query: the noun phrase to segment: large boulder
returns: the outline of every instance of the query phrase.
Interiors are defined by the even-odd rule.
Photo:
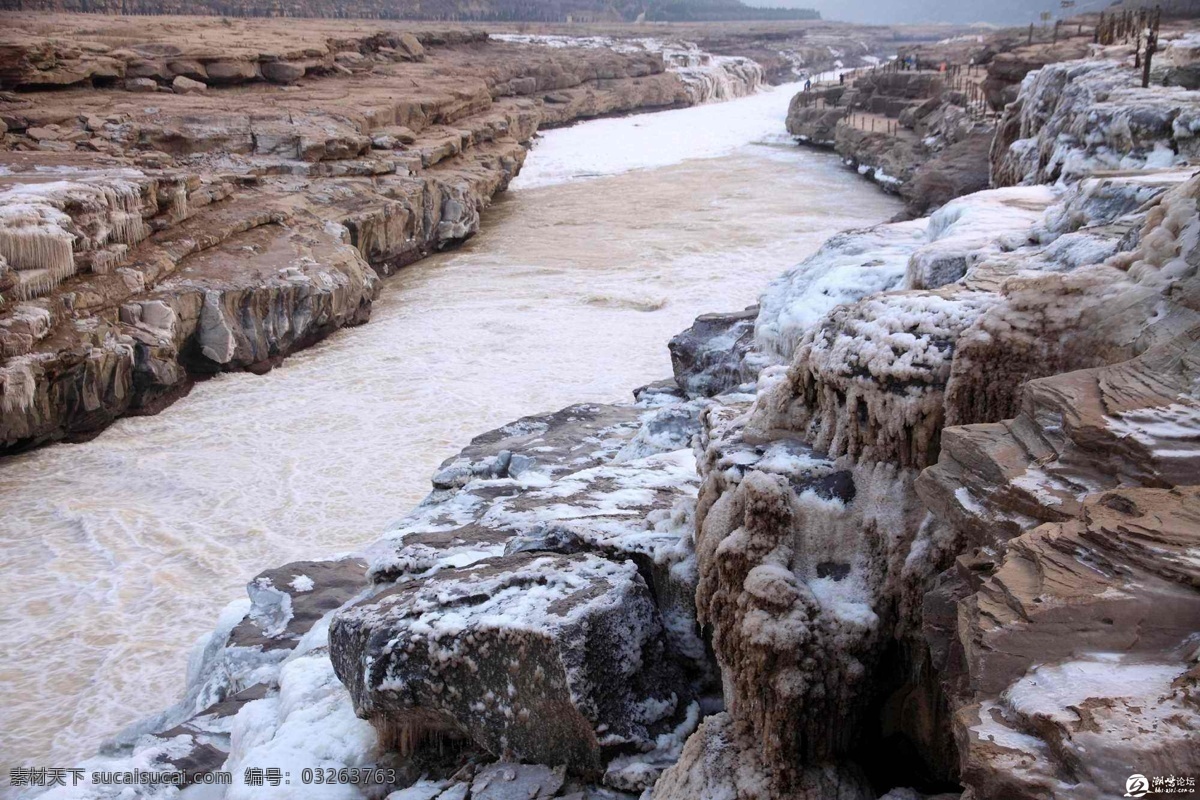
[[[672,338],[668,344],[676,382],[688,396],[708,397],[737,389],[743,383],[752,382],[757,371],[744,364],[744,359],[753,345],[754,323],[759,310],[756,305],[739,312],[722,314],[712,313],[699,316],[691,327]]]
[[[466,737],[498,757],[566,767],[580,774],[598,777],[607,756],[622,750],[652,749],[656,734],[667,728],[681,706],[680,679],[664,656],[663,627],[649,590],[632,562],[618,563],[592,555],[519,554],[481,561],[469,568],[443,571],[429,578],[403,582],[336,615],[330,629],[330,652],[337,674],[349,689],[357,713],[403,749],[419,746],[428,736]]]
[[[264,78],[272,83],[285,84],[293,83],[303,77],[306,71],[305,65],[286,61],[270,61],[261,63],[260,69]]]

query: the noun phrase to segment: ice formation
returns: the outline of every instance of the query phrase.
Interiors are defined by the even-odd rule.
[[[496,40],[559,48],[572,47],[604,48],[624,52],[660,54],[667,69],[678,74],[685,85],[693,103],[724,101],[755,93],[763,82],[763,69],[751,59],[738,56],[720,56],[704,52],[692,42],[643,38],[617,39],[594,36],[575,37],[556,35],[508,34],[490,34]]]
[[[44,294],[78,271],[77,258],[85,258],[103,271],[109,270],[114,259],[118,260],[125,246],[138,243],[149,235],[142,213],[153,213],[143,197],[144,187],[132,178],[106,176],[13,185],[0,192],[0,254],[18,274],[18,284],[13,291],[23,301]]]
[[[199,650],[186,703],[126,738],[122,764],[404,766],[409,770],[395,800],[574,796],[734,800],[919,798],[905,780],[964,788],[971,798],[1103,796],[1133,771],[1200,771],[1197,658],[1200,425],[1200,178],[1186,170],[1079,178],[1107,165],[1153,171],[1177,163],[1161,149],[1160,107],[1177,96],[1153,91],[1131,110],[1112,104],[1128,66],[1091,62],[1046,69],[1027,80],[1006,124],[1027,135],[997,154],[1012,183],[1062,182],[981,192],[950,203],[930,218],[843,234],[768,288],[759,308],[693,326],[690,359],[676,359],[676,386],[644,387],[636,404],[583,405],[517,421],[479,437],[435,474],[431,495],[359,558],[291,564],[258,576],[224,628]],[[230,336],[215,298],[208,342],[219,357]],[[144,307],[140,319],[169,326],[175,317]],[[1094,132],[1076,112],[1098,108]],[[359,797],[356,787],[334,787],[328,796]],[[1192,146],[1176,123],[1178,154]],[[22,319],[34,331],[41,315],[31,308]],[[238,784],[225,797],[258,796]],[[725,350],[737,363],[712,363]]]
[[[1139,170],[1169,168],[1192,161],[1200,151],[1196,135],[1200,128],[1200,117],[1186,89],[1157,86],[1145,91],[1136,81],[1130,64],[1098,59],[1052,64],[1031,73],[1024,79],[1018,101],[1007,108],[992,149],[993,179],[996,185],[1051,182],[1061,179],[1078,179],[1103,170]]]

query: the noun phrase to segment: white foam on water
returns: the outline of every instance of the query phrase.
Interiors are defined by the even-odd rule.
[[[539,137],[525,168],[512,185],[512,189],[521,190],[557,184],[569,181],[618,174],[633,170],[661,168],[693,159],[712,158],[730,153],[751,143],[772,144],[791,144],[791,139],[786,132],[785,121],[790,100],[802,84],[795,83],[766,88],[750,96],[718,104],[707,104],[637,116],[597,120],[571,127],[547,131]]]

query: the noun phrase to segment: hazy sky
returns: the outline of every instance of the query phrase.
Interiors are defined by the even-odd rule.
[[[825,18],[867,23],[871,22],[886,23],[940,21],[961,23],[986,22],[1005,24],[1025,24],[1037,20],[1040,11],[1060,12],[1060,0],[744,0],[750,5],[763,5],[816,8]],[[1100,10],[1111,4],[1112,0],[1076,0],[1076,11]]]

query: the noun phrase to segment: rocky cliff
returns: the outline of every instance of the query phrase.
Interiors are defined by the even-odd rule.
[[[1200,685],[1196,633],[1200,610],[1200,276],[1200,179],[1186,163],[1112,171],[1083,160],[1067,182],[995,188],[954,199],[929,217],[843,233],[769,287],[756,310],[705,317],[672,344],[677,379],[637,389],[634,403],[578,406],[520,420],[480,436],[434,475],[430,496],[356,557],[291,564],[261,573],[194,659],[188,696],[174,709],[128,733],[93,768],[232,770],[227,797],[294,797],[291,786],[247,783],[245,768],[347,770],[329,796],[403,800],[513,798],[735,798],[739,800],[1102,797],[1120,793],[1135,772],[1172,787],[1200,770]],[[1182,119],[1200,102],[1190,94],[1158,88],[1125,96],[1132,118],[1152,118],[1166,97]],[[1067,74],[1137,77],[1130,63],[1068,64]],[[1034,105],[1042,73],[1025,81],[1014,114]],[[52,789],[45,797],[105,796],[103,788]],[[1065,102],[1047,112],[1050,126],[1077,107]]]
[[[7,32],[0,78],[13,91],[0,98],[7,168],[0,178],[0,409],[0,448],[14,450],[56,439],[86,437],[123,414],[153,412],[207,374],[230,369],[266,370],[283,357],[341,327],[367,321],[381,275],[473,235],[488,201],[519,171],[527,144],[539,128],[602,115],[691,104],[753,91],[762,75],[752,61],[685,50],[572,46],[552,47],[489,40],[483,33],[368,27],[351,23],[226,23],[198,21],[191,37],[176,36],[170,26],[115,19],[81,37],[64,16],[48,34],[44,18]]]
[[[800,93],[793,98],[787,121],[788,130],[800,143],[835,150],[847,164],[889,191],[904,197],[910,215],[922,215],[955,197],[985,188],[988,184],[986,161],[993,128],[977,86],[980,73],[967,64],[955,65],[948,73],[935,69],[902,70],[895,61],[886,67],[850,76],[847,83]]]
[[[804,144],[834,149],[850,165],[886,190],[903,196],[910,216],[925,215],[951,199],[989,187],[988,153],[997,123],[997,113],[1014,100],[1025,75],[1044,66],[1087,56],[1093,29],[1079,21],[1051,34],[1041,30],[1028,37],[1009,32],[951,37],[938,42],[901,47],[896,61],[875,69],[853,73],[837,84],[821,84],[794,97],[788,116],[788,131]]]

